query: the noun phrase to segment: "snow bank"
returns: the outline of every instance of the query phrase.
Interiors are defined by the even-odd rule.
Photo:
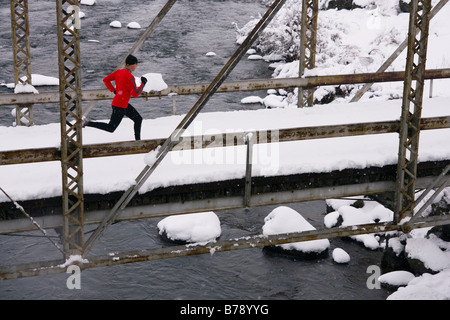
[[[32,86],[59,86],[59,79],[54,77],[41,75],[39,74],[32,74],[31,77],[31,86],[29,85],[20,87],[15,89],[15,93],[40,93]],[[9,83],[5,84],[1,84],[9,88],[15,88],[16,84],[12,83]],[[26,77],[24,76],[20,78],[24,82],[26,81]]]
[[[311,230],[315,230],[315,228],[308,222],[296,211],[288,207],[280,206],[275,209],[264,219],[263,232],[264,235],[271,235],[285,233],[306,231]],[[322,239],[320,240],[316,240],[292,243],[284,244],[278,246],[285,250],[295,250],[306,253],[321,253],[328,249],[330,245],[329,239]]]
[[[313,70],[306,70],[305,76],[376,72],[379,68],[406,38],[408,30],[409,13],[398,12],[398,0],[359,0],[354,2],[364,8],[351,10],[319,10],[318,19],[316,65]],[[258,51],[263,58],[268,61],[278,56],[280,61],[273,72],[273,78],[297,77],[299,70],[297,57],[300,44],[298,23],[301,19],[301,0],[291,0],[286,3],[271,23],[262,33],[254,45],[254,52]],[[450,7],[446,6],[430,21],[430,34],[428,46],[427,69],[448,68],[448,53],[450,49],[450,34],[446,31],[448,27],[447,17],[450,16]],[[341,85],[338,90],[344,94],[335,98],[336,86],[321,86],[315,93],[315,101],[321,101],[323,97],[327,103],[331,100],[335,103],[348,102],[362,85]],[[372,86],[362,99],[400,99],[402,95],[403,82],[393,82],[391,83],[379,83]],[[236,38],[238,44],[242,42],[260,19],[256,17],[240,28],[237,27]],[[404,71],[406,58],[406,49],[394,62],[386,71]],[[445,94],[448,87],[449,80],[434,80],[433,95]],[[327,9],[328,0],[320,1],[320,9]],[[296,96],[291,102],[296,105]],[[438,0],[433,0],[433,6],[437,4]],[[293,93],[297,96],[297,88]]]
[[[409,281],[407,287],[402,287],[388,297],[387,300],[450,300],[450,269],[447,269],[437,274],[433,275],[426,273]]]
[[[220,220],[214,212],[202,212],[204,213],[189,214],[173,216],[170,216],[160,221],[157,226],[159,230],[159,235],[164,235],[169,239],[175,241],[180,241],[193,243],[200,242],[209,242],[217,239],[221,234]]]
[[[450,269],[450,247],[448,251],[443,251],[433,239],[425,238],[412,238],[408,239],[405,247],[405,251],[410,259],[417,259],[423,262],[425,267],[433,271],[441,271],[445,269]]]

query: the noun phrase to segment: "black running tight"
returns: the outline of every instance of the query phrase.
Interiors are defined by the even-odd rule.
[[[109,123],[105,123],[93,121],[87,121],[86,126],[94,127],[102,130],[110,132],[114,132],[121,122],[124,116],[126,116],[131,119],[134,123],[134,131],[136,140],[140,140],[140,138],[142,119],[141,115],[138,112],[130,103],[127,108],[121,108],[112,106],[112,112],[111,117]]]

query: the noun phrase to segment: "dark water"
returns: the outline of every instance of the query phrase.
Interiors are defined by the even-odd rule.
[[[330,255],[320,260],[302,260],[267,253],[260,248],[179,258],[84,270],[81,276],[81,290],[70,290],[66,287],[67,273],[46,276],[0,281],[0,299],[256,299],[385,299],[389,293],[383,289],[368,289],[366,283],[370,275],[366,272],[369,265],[380,265],[381,252],[369,250],[356,243],[340,239],[331,239]],[[168,84],[211,81],[236,49],[233,21],[241,26],[266,9],[257,1],[192,1],[178,1],[152,37],[145,44],[137,55],[141,62],[135,74],[160,72]],[[83,71],[82,80],[84,88],[99,88],[103,77],[112,71],[144,30],[126,30],[127,22],[138,21],[144,29],[166,1],[102,1],[94,7],[81,6],[87,16],[82,22],[82,55]],[[54,35],[55,11],[53,0],[30,1],[30,22],[32,33],[32,73],[57,76],[56,39]],[[156,227],[159,218],[119,223],[111,226],[92,251],[93,255],[171,245],[159,238]],[[60,253],[45,239],[34,233],[0,236],[0,265],[61,258]],[[222,240],[260,233],[265,218],[274,207],[259,207],[217,213],[221,221]],[[10,45],[9,5],[0,5],[0,81],[13,82],[12,55]],[[262,107],[239,104],[241,99],[251,93],[215,95],[203,111],[235,110]],[[244,59],[231,74],[229,79],[269,78],[271,73],[266,63],[250,61]],[[150,101],[135,100],[134,104],[145,118],[154,118],[172,114],[172,99],[164,98]],[[316,228],[323,228],[323,218],[326,213],[326,206],[324,201],[288,205],[303,215]],[[59,118],[57,105],[38,105],[34,109],[37,124],[57,122]],[[331,251],[338,246],[350,253],[351,261],[346,265],[339,265],[332,262]],[[183,114],[190,109],[198,97],[178,97],[178,111]],[[108,118],[109,104],[101,101],[91,113],[92,118]],[[11,125],[11,107],[0,107],[0,125]],[[108,24],[114,20],[121,20],[123,29],[111,29]],[[218,55],[213,58],[206,57],[205,52],[213,51]],[[0,93],[12,92],[8,89],[0,87]],[[37,87],[41,91],[58,89]]]
[[[366,269],[371,265],[379,265],[382,252],[369,250],[354,242],[340,239],[331,239],[330,253],[328,257],[316,260],[304,260],[268,253],[260,248],[201,255],[85,270],[81,272],[81,290],[68,290],[66,284],[69,274],[64,273],[55,275],[0,281],[0,299],[195,299],[249,299],[253,300],[266,299],[356,299],[385,299],[388,294],[384,289],[368,289],[366,283],[369,276]],[[116,252],[165,246],[170,245],[162,240],[158,234],[156,226],[159,218],[113,224],[92,250],[92,255],[101,255]],[[1,254],[2,263],[14,263],[59,258],[59,253],[46,239],[21,236],[0,236]],[[220,212],[216,212],[221,222],[222,233],[221,238],[227,239],[260,233],[265,217],[275,207],[264,207]],[[288,205],[304,215],[314,227],[321,228],[326,207],[323,201]],[[337,247],[344,248],[352,258],[348,265],[335,264],[331,257],[331,251]]]

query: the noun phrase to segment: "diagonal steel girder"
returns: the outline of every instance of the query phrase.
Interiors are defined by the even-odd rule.
[[[212,96],[218,89],[251,46],[265,28],[272,20],[287,0],[276,0],[267,11],[245,40],[211,83],[196,103],[161,147],[156,160],[152,165],[146,165],[145,167],[135,180],[135,182],[123,195],[86,242],[83,256],[86,256],[91,249],[96,240],[101,237],[108,227],[113,223],[115,219],[131,200],[140,188],[175,145],[179,143],[182,134],[200,112]]]
[[[397,174],[394,216],[395,222],[399,223],[405,218],[413,216],[415,203],[415,182],[417,178],[417,169],[419,146],[420,126],[424,86],[424,79],[428,41],[430,13],[431,9],[431,0],[412,0],[411,7],[409,27],[408,46],[402,108],[400,130]]]

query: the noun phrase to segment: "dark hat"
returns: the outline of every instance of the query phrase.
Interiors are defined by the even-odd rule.
[[[125,62],[126,62],[126,65],[133,65],[138,63],[138,61],[136,57],[132,55],[128,55]]]

